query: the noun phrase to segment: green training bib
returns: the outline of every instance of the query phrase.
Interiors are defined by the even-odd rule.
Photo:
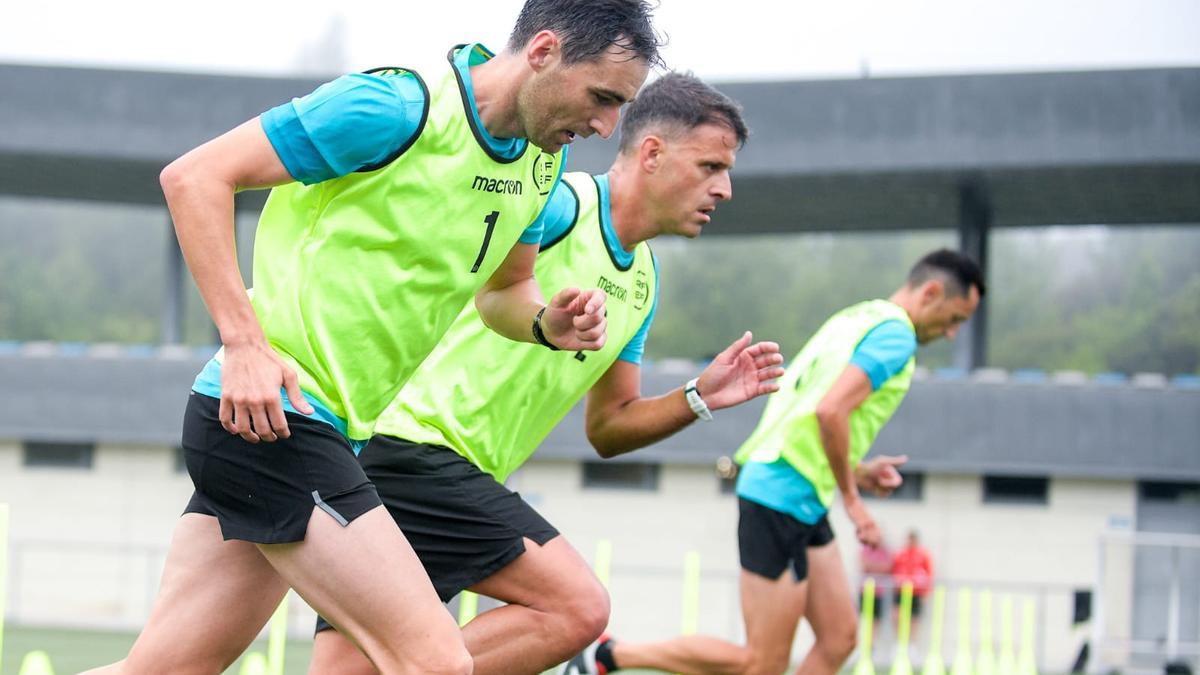
[[[575,222],[563,237],[543,248],[534,271],[541,287],[548,296],[565,287],[598,287],[607,291],[607,341],[599,352],[553,352],[540,345],[507,341],[486,328],[474,307],[469,306],[379,419],[375,432],[412,441],[449,447],[501,482],[528,459],[547,435],[613,364],[627,343],[637,334],[653,307],[657,281],[651,252],[645,241],[636,246],[630,267],[619,267],[607,248],[601,228],[601,207],[597,183],[586,172],[563,175],[563,185],[577,194],[579,207]]]
[[[478,290],[494,272],[544,205],[559,172],[562,153],[547,154],[531,144],[513,161],[493,155],[476,128],[463,84],[451,62],[420,71],[434,77],[429,89],[416,71],[390,68],[416,76],[429,96],[424,120],[412,144],[385,166],[306,186],[296,182],[273,189],[261,215],[255,244],[253,305],[271,346],[297,371],[301,387],[347,421],[350,438],[369,439],[378,416]]]
[[[758,426],[737,452],[735,458],[738,463],[754,462],[771,463],[782,457],[814,486],[822,503],[828,508],[838,487],[825,454],[815,413],[817,405],[848,365],[858,345],[871,330],[885,321],[898,320],[911,328],[911,320],[902,308],[886,300],[873,300],[854,305],[839,312],[829,319],[808,342],[789,366],[779,382],[780,390],[770,396]],[[905,367],[871,394],[849,416],[851,465],[856,466],[869,449],[879,431],[896,410],[910,388],[916,358],[911,356]]]

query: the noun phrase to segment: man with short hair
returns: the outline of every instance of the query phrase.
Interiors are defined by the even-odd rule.
[[[952,339],[979,304],[986,288],[978,265],[960,253],[942,249],[924,256],[910,271],[906,283],[887,300],[873,300],[851,306],[832,316],[805,345],[779,382],[781,390],[770,397],[757,428],[735,455],[742,468],[738,479],[740,582],[747,641],[745,647],[707,636],[685,636],[658,643],[632,643],[604,638],[586,652],[586,673],[610,673],[621,668],[647,668],[671,672],[776,675],[788,669],[792,643],[801,617],[808,619],[817,640],[796,672],[807,675],[836,673],[856,646],[857,615],[852,594],[826,513],[838,492],[862,544],[875,545],[880,531],[858,492],[864,489],[885,497],[903,482],[897,468],[908,458],[883,456],[861,463],[878,433],[907,394],[915,366],[916,347],[943,337]]]
[[[161,181],[185,257],[222,338],[223,349],[196,379],[184,419],[183,448],[196,492],[179,522],[150,621],[120,668],[122,672],[220,673],[249,645],[289,586],[346,632],[384,673],[467,673],[471,659],[408,543],[390,519],[355,456],[355,447],[370,439],[376,419],[472,297],[493,330],[512,340],[549,340],[573,350],[597,350],[605,344],[604,293],[567,288],[545,304],[533,276],[543,208],[563,167],[563,146],[579,136],[612,134],[622,105],[632,99],[657,57],[658,41],[643,0],[527,0],[506,51],[496,56],[480,44],[455,47],[439,62],[344,76],[184,154],[163,171]],[[234,192],[272,186],[256,235],[253,298],[248,298],[237,269],[232,233]]]
[[[695,380],[659,397],[640,396],[640,362],[659,294],[657,268],[646,241],[663,234],[697,237],[719,203],[731,198],[730,171],[747,132],[737,105],[693,76],[671,73],[645,87],[624,114],[619,155],[607,174],[568,173],[549,207],[536,272],[541,282],[562,286],[594,285],[607,290],[607,342],[599,351],[586,353],[550,342],[553,351],[500,339],[486,328],[478,311],[467,309],[377,422],[376,435],[358,457],[394,519],[409,539],[444,602],[467,588],[508,604],[477,616],[462,629],[478,675],[539,673],[583,649],[601,633],[608,621],[608,595],[583,559],[555,528],[502,482],[530,457],[546,436],[586,393],[587,436],[602,457],[611,457],[648,445],[711,413],[776,389],[771,380],[782,374],[782,358],[775,343],[752,344],[748,332],[714,360]],[[319,625],[311,672],[370,673],[374,670],[346,638]]]

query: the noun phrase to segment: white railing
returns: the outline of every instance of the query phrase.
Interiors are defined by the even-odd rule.
[[[1089,673],[1103,673],[1115,668],[1135,666],[1140,662],[1160,671],[1162,664],[1185,657],[1200,657],[1200,565],[1184,563],[1186,557],[1200,562],[1200,535],[1115,531],[1102,534],[1097,547],[1097,578],[1092,632],[1093,656],[1089,665]],[[1155,562],[1137,554],[1160,551],[1169,559],[1164,602],[1156,602],[1160,599],[1143,583],[1153,570],[1147,568]],[[1156,609],[1166,629],[1163,634],[1154,636],[1138,635],[1147,632],[1145,618],[1155,619]],[[1194,618],[1196,635],[1185,636],[1182,631],[1187,612]],[[1140,608],[1145,617],[1135,615]]]

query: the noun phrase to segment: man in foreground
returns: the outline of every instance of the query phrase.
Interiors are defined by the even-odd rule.
[[[545,519],[501,482],[528,459],[548,433],[586,393],[586,434],[601,456],[612,457],[653,443],[710,414],[774,390],[782,361],[775,343],[752,344],[749,332],[724,351],[693,381],[659,397],[640,396],[640,361],[657,300],[658,272],[647,241],[662,234],[697,237],[719,203],[732,197],[730,170],[748,132],[735,103],[691,75],[670,74],[645,87],[624,114],[619,155],[606,175],[568,174],[547,211],[545,234],[535,270],[543,284],[596,285],[607,290],[607,342],[598,352],[582,353],[546,338],[548,349],[501,340],[487,329],[479,313],[468,308],[379,420],[375,436],[358,458],[445,601],[466,588],[509,604],[479,615],[462,629],[477,674],[537,674],[578,652],[598,636],[608,621],[608,595],[579,554]],[[316,638],[311,672],[369,673],[374,671],[350,641],[322,624]]]
[[[461,46],[427,66],[388,69],[340,78],[194,149],[163,170],[162,183],[185,257],[221,335],[223,350],[198,376],[184,417],[183,448],[196,493],[176,529],[155,608],[119,672],[220,673],[246,648],[290,586],[354,640],[383,673],[468,673],[472,665],[455,623],[447,616],[411,548],[389,517],[355,457],[354,447],[370,438],[377,417],[472,297],[492,328],[512,340],[535,341],[531,329],[572,349],[593,350],[604,346],[603,292],[566,289],[544,304],[532,274],[544,206],[562,168],[562,147],[576,137],[613,132],[620,106],[633,97],[658,55],[647,4],[636,0],[528,0],[504,52],[495,56],[480,44]],[[256,233],[253,300],[248,298],[237,268],[232,236],[233,196],[238,190],[273,186]]]

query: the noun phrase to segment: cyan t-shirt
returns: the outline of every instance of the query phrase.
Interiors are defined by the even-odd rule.
[[[780,458],[772,463],[747,462],[739,472],[736,492],[738,496],[791,516],[804,523],[814,526],[827,512],[813,485],[784,459]],[[917,346],[916,335],[906,323],[898,320],[889,320],[880,324],[867,333],[856,348],[849,362],[863,370],[870,379],[873,392],[902,370],[915,353]]]
[[[348,74],[322,85],[308,95],[270,109],[260,116],[262,127],[280,159],[292,177],[306,185],[381,166],[409,143],[418,131],[426,103],[425,93],[414,75],[400,71],[389,71],[381,74],[361,73]],[[498,139],[488,133],[478,116],[469,68],[491,59],[492,53],[478,43],[457,50],[454,59],[470,103],[469,109],[484,140],[496,155],[511,160],[525,151],[528,141],[522,138]],[[540,240],[544,212],[521,234],[520,243],[537,244]]]

